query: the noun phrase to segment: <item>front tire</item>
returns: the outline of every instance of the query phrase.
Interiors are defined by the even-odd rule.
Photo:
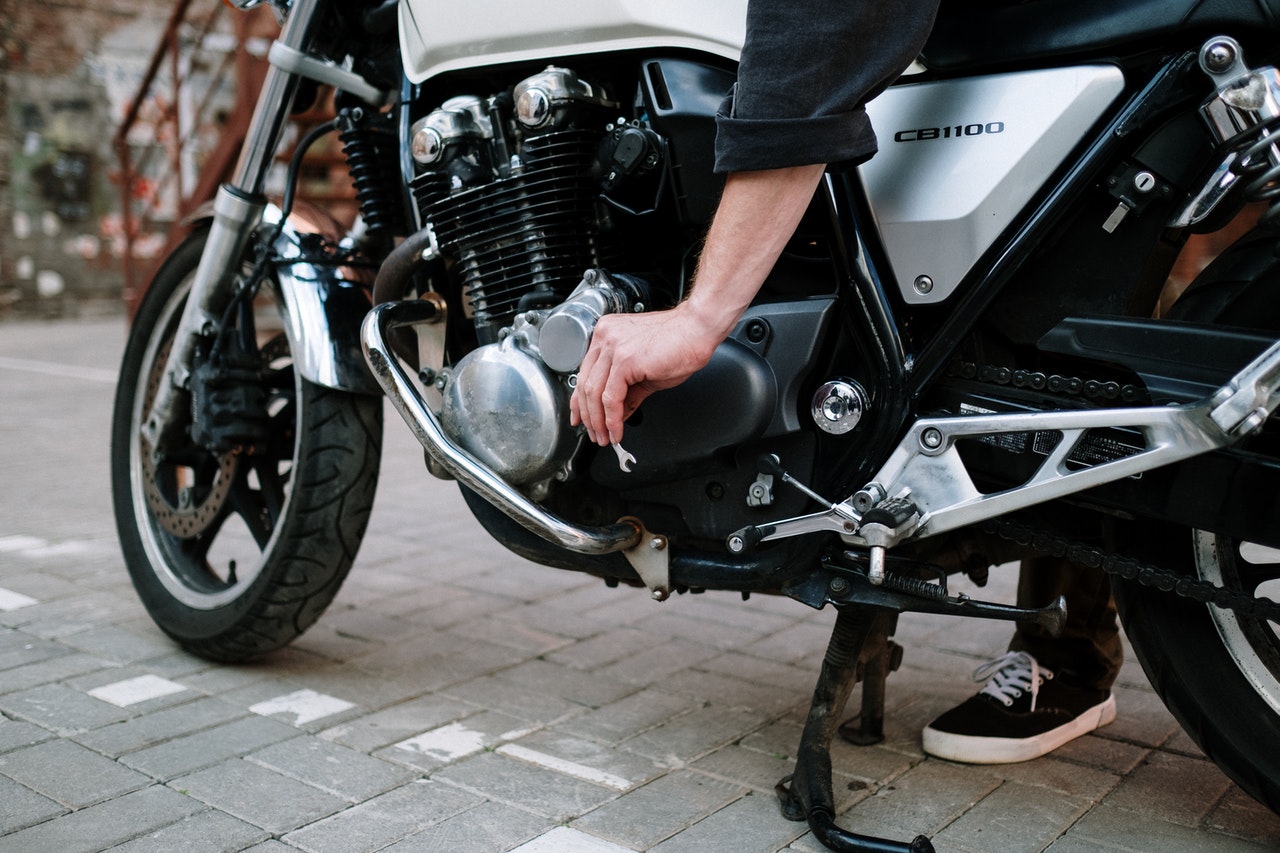
[[[382,399],[332,390],[307,382],[296,372],[284,333],[266,327],[280,320],[279,304],[259,295],[255,312],[270,438],[246,453],[218,453],[196,445],[184,429],[185,441],[154,455],[141,428],[164,371],[165,362],[207,235],[199,232],[184,242],[163,264],[140,306],[128,336],[113,413],[111,454],[113,505],[126,565],[143,604],[160,629],[192,653],[217,661],[241,661],[285,646],[312,625],[340,589],[363,537],[373,500],[381,455]]]

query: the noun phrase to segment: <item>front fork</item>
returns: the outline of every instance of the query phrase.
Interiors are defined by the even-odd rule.
[[[185,408],[193,357],[199,338],[215,329],[232,295],[234,282],[251,235],[262,219],[267,202],[263,191],[267,176],[296,93],[300,77],[295,71],[286,70],[273,61],[268,70],[232,179],[220,187],[215,198],[210,232],[168,355],[160,385],[143,422],[142,433],[155,453],[171,441],[184,420],[176,415]],[[304,55],[314,29],[320,0],[295,0],[276,44],[288,55]]]

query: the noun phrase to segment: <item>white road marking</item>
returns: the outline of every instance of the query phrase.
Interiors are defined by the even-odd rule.
[[[564,774],[620,791],[628,790],[632,785],[629,781],[621,777],[584,765],[537,751],[515,744],[507,744],[499,747],[496,751]]]
[[[12,370],[86,380],[105,383],[115,384],[118,378],[118,372],[101,368],[83,367],[43,361],[6,357],[0,356],[0,369]]]
[[[304,689],[258,703],[249,707],[250,712],[265,716],[290,714],[294,715],[294,725],[302,725],[356,707],[353,703],[308,689]]]
[[[102,686],[89,691],[90,696],[120,707],[125,707],[152,699],[185,691],[187,688],[180,684],[158,676],[150,674]]]

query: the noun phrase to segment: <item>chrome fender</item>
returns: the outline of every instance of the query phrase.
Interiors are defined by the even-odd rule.
[[[274,278],[282,306],[284,328],[297,372],[309,382],[342,391],[381,396],[382,390],[364,360],[361,339],[361,323],[372,306],[372,271],[306,262],[302,246],[304,235],[319,234],[335,244],[342,238],[343,230],[338,222],[318,207],[297,201],[274,245],[277,256],[286,261],[277,265]],[[268,205],[262,216],[263,225],[275,225],[280,221],[281,209],[275,205]],[[188,218],[187,223],[198,223],[212,214],[203,205]],[[287,263],[290,258],[298,259],[296,263]]]

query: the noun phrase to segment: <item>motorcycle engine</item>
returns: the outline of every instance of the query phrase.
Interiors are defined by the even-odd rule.
[[[552,66],[493,96],[454,96],[412,126],[411,143],[417,173],[411,185],[423,221],[431,224],[440,250],[451,259],[464,310],[473,323],[480,346],[443,374],[443,426],[453,439],[513,485],[532,487],[565,477],[580,437],[568,428],[568,381],[585,352],[595,320],[606,311],[641,310],[648,305],[649,288],[642,280],[605,275],[599,268],[619,257],[609,235],[613,215],[634,214],[630,206],[638,198],[655,203],[665,166],[665,141],[652,129],[618,117],[618,103],[568,69]]]
[[[801,388],[815,361],[834,299],[801,297],[751,308],[708,365],[680,386],[652,396],[627,426],[626,447],[639,461],[623,472],[613,454],[586,452],[581,432],[568,426],[570,386],[601,315],[661,308],[675,301],[690,247],[696,246],[718,198],[720,184],[712,167],[715,113],[734,76],[723,69],[677,59],[653,59],[613,73],[637,94],[625,109],[570,69],[551,66],[496,94],[453,96],[411,127],[416,172],[411,185],[423,223],[429,223],[446,264],[441,286],[452,308],[451,325],[463,314],[475,332],[476,346],[435,378],[443,397],[441,424],[450,439],[507,482],[538,501],[565,501],[565,516],[609,521],[640,508],[664,527],[714,539],[768,513],[797,514],[807,499],[798,492],[773,496],[756,463],[762,453],[776,453],[804,472],[812,462],[812,441],[799,420]]]

